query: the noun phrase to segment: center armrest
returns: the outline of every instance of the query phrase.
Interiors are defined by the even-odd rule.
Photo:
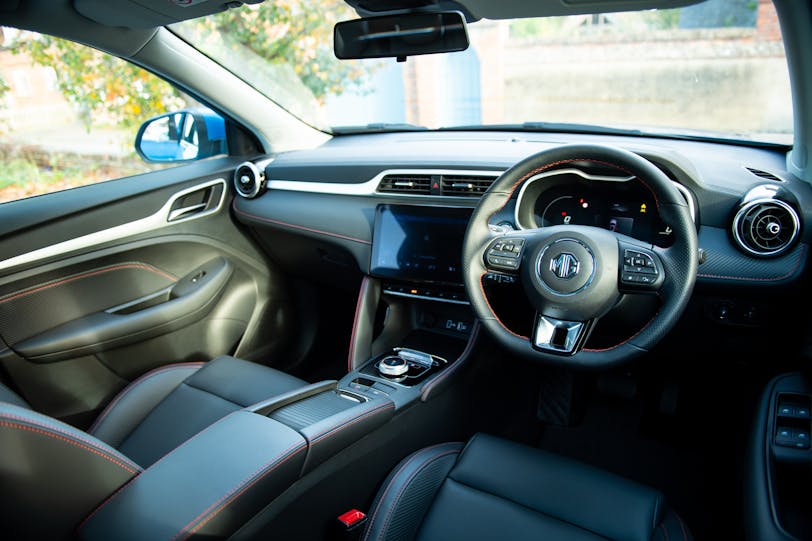
[[[78,529],[79,538],[86,540],[136,540],[159,539],[178,541],[191,538],[221,539],[227,537],[298,479],[306,459],[308,443],[299,432],[273,419],[241,409],[212,425],[168,454],[115,493],[89,516]]]
[[[351,403],[348,407],[316,419],[296,429],[308,441],[308,450],[302,474],[307,473],[326,460],[387,422],[394,416],[395,403],[387,398],[376,398],[363,401],[359,403]],[[330,391],[287,406],[271,414],[272,418],[285,422],[285,419],[311,407],[326,397],[346,401],[339,391]]]
[[[302,472],[303,475],[354,442],[368,434],[390,420],[394,415],[395,403],[387,397],[377,397],[373,398],[339,389],[336,381],[312,385],[312,394],[307,393],[299,400],[291,401],[285,397],[261,405],[256,411],[273,419],[297,431],[308,443],[307,454]]]

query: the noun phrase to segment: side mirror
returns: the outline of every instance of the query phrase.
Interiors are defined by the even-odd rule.
[[[207,108],[199,107],[166,114],[149,119],[140,128],[135,139],[135,148],[140,157],[147,162],[169,163],[193,161],[227,153],[225,121],[221,116]]]

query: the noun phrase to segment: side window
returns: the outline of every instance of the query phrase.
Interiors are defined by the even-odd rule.
[[[165,81],[126,61],[80,44],[40,34],[3,27],[0,36],[0,203],[142,173],[228,152],[223,119]]]

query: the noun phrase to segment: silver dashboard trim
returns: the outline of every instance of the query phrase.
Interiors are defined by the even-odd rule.
[[[496,180],[505,170],[434,169],[387,169],[379,173],[369,180],[362,183],[350,183],[346,184],[323,182],[313,182],[277,179],[268,179],[267,186],[271,189],[335,195],[374,196],[380,195],[388,197],[423,198],[437,197],[446,200],[465,200],[470,201],[478,198],[467,196],[434,196],[426,194],[414,194],[383,192],[377,192],[378,186],[383,178],[388,175],[406,175],[410,174],[431,175],[466,175],[492,177]]]
[[[145,233],[173,225],[212,215],[220,211],[223,206],[226,190],[226,179],[220,178],[196,185],[178,192],[171,196],[163,206],[156,212],[146,217],[109,228],[57,243],[0,261],[0,270],[4,270],[25,264],[27,264],[81,250],[86,250],[95,246],[120,239]],[[222,184],[222,190],[216,206],[208,210],[170,221],[172,207],[178,199],[193,192],[211,187]]]

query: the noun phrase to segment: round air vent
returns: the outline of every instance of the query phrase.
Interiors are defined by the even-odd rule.
[[[758,199],[744,204],[739,210],[735,216],[733,224],[733,234],[739,245],[748,253],[760,256],[776,256],[784,252],[791,247],[798,235],[800,226],[798,215],[790,205],[780,200],[774,199]]]
[[[249,199],[258,196],[265,188],[266,181],[264,172],[260,171],[253,162],[244,162],[236,168],[234,175],[234,186],[237,192],[242,196]]]

